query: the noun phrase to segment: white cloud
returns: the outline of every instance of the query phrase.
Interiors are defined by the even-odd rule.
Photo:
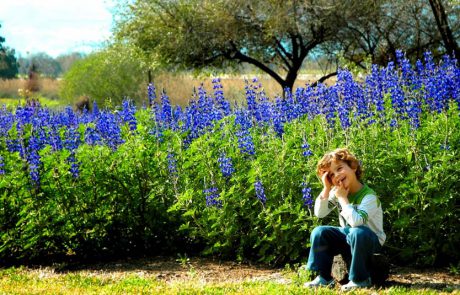
[[[6,38],[6,45],[15,49],[23,55],[27,53],[46,52],[53,56],[72,51],[88,51],[109,38],[112,21],[110,10],[112,3],[107,0],[43,0],[39,1],[33,0],[0,0],[0,7],[0,35]]]

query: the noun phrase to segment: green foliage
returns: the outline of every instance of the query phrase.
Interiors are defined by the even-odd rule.
[[[233,130],[227,126],[221,129],[217,126],[215,131],[193,142],[189,148],[182,152],[179,175],[183,193],[178,196],[178,201],[171,210],[182,211],[183,221],[182,229],[190,236],[202,238],[207,246],[205,253],[217,253],[241,260],[253,257],[265,262],[280,262],[297,260],[306,255],[306,245],[310,231],[317,223],[310,210],[302,205],[301,183],[304,178],[314,181],[314,163],[316,159],[306,160],[302,159],[301,142],[300,129],[293,130],[291,136],[282,140],[273,134],[263,135],[263,130],[257,131],[252,135],[259,140],[256,144],[259,156],[252,159],[241,153],[235,146],[236,139]],[[217,159],[223,150],[232,160],[237,173],[230,179],[223,177],[219,170]],[[207,207],[203,190],[212,186],[219,187],[220,199],[223,203],[222,208]],[[254,183],[259,178],[265,185],[268,202],[265,206],[255,197]]]
[[[162,167],[166,165],[166,156],[150,138],[140,123],[139,130],[139,137],[131,135],[126,127],[127,142],[115,152],[104,146],[82,146],[76,154],[81,169],[79,178],[75,179],[69,171],[70,165],[67,160],[69,152],[65,150],[52,153],[49,147],[41,151],[41,184],[39,189],[30,182],[28,164],[15,153],[4,156],[5,174],[0,177],[0,200],[2,207],[0,213],[1,235],[0,255],[3,259],[27,261],[31,259],[42,259],[48,257],[76,256],[81,258],[119,253],[141,253],[146,249],[160,253],[174,249],[174,243],[181,240],[171,228],[176,227],[177,219],[175,215],[166,211],[174,200],[172,190]],[[6,150],[4,139],[0,150]],[[84,127],[80,125],[80,131],[84,133]]]
[[[364,167],[364,181],[378,193],[385,213],[386,249],[393,261],[426,265],[457,265],[460,257],[456,248],[460,241],[458,226],[460,192],[458,170],[459,163],[460,123],[457,106],[452,104],[446,112],[421,114],[421,127],[414,130],[406,120],[398,120],[396,127],[388,124],[395,115],[389,111],[374,123],[356,120],[350,128],[342,130],[338,121],[332,129],[325,118],[318,116],[311,120],[307,116],[287,123],[282,138],[266,127],[255,127],[250,130],[256,150],[255,155],[244,154],[239,150],[236,134],[240,128],[232,116],[222,119],[214,128],[184,147],[185,135],[179,131],[165,130],[161,139],[149,133],[156,126],[149,109],[136,112],[138,128],[132,133],[126,124],[122,129],[125,142],[114,151],[107,147],[83,145],[75,152],[80,166],[80,176],[76,179],[69,173],[68,152],[64,150],[53,152],[48,148],[41,150],[41,187],[36,187],[30,182],[28,164],[16,153],[6,153],[6,142],[3,137],[0,143],[5,172],[0,178],[0,258],[5,259],[32,259],[38,257],[76,255],[80,257],[120,253],[160,253],[165,250],[189,253],[199,249],[205,253],[239,260],[254,260],[274,264],[305,261],[307,257],[310,231],[319,224],[338,224],[333,213],[331,219],[317,220],[302,198],[302,182],[311,187],[313,198],[320,193],[321,185],[315,174],[316,163],[324,153],[338,147],[348,146],[362,162]],[[220,170],[218,159],[222,152],[231,158],[235,171],[231,177],[225,177]],[[219,203],[215,206],[207,204],[204,190],[217,187]],[[259,180],[263,184],[267,201],[263,203],[257,198],[254,183]],[[308,141],[313,155],[303,157],[302,142]],[[171,172],[169,154],[174,156],[177,172]],[[23,137],[27,139],[33,127],[27,124]],[[81,125],[79,130],[82,135],[88,126]],[[18,137],[11,130],[9,136],[13,139]]]
[[[106,100],[110,100],[113,105],[120,105],[122,100],[127,97],[135,99],[141,96],[140,94],[146,91],[140,87],[147,81],[147,76],[142,64],[134,55],[132,51],[126,46],[122,45],[108,48],[102,51],[91,54],[84,58],[75,62],[69,70],[64,76],[60,92],[61,97],[71,103],[75,102],[78,97],[83,96],[89,96],[92,101],[96,101],[101,107]]]
[[[0,79],[12,79],[16,77],[18,73],[18,64],[15,55],[15,50],[7,47],[3,46],[4,41],[5,43],[5,38],[4,38],[0,36]],[[1,29],[1,24],[0,27]]]

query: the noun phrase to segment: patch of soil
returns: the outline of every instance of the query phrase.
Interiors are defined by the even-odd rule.
[[[287,284],[287,280],[283,277],[282,270],[268,267],[264,265],[248,264],[242,264],[230,261],[220,261],[207,258],[188,258],[178,259],[166,257],[157,257],[155,258],[133,259],[107,263],[89,264],[65,265],[55,268],[42,268],[41,271],[48,271],[50,275],[56,275],[60,273],[78,272],[82,272],[88,275],[93,275],[102,277],[119,278],[135,274],[144,277],[155,278],[166,282],[183,281],[193,278],[198,278],[206,282],[237,282],[258,280],[262,281],[269,280],[275,280]]]
[[[91,276],[116,279],[134,275],[149,278],[155,278],[162,281],[169,282],[185,281],[192,279],[198,279],[204,282],[232,282],[255,281],[271,281],[288,284],[293,282],[283,269],[268,267],[264,265],[250,264],[244,264],[228,261],[220,261],[207,258],[183,258],[177,259],[169,257],[155,257],[157,258],[128,259],[108,263],[63,265],[54,268],[50,267],[32,270],[40,272],[39,276],[56,276],[63,273],[71,273],[76,272]],[[460,275],[450,274],[447,269],[418,269],[392,266],[389,279],[387,281],[387,286],[395,286],[399,285],[414,288],[428,288],[440,290],[445,289],[460,290]]]
[[[400,285],[420,289],[430,288],[439,290],[449,288],[455,290],[460,290],[460,275],[454,275],[449,273],[447,269],[416,269],[405,267],[394,267],[390,269],[390,276],[388,280],[388,285]]]

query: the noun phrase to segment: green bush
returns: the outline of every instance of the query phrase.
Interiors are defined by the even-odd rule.
[[[64,76],[60,89],[60,96],[71,104],[75,103],[80,96],[89,96],[92,101],[96,101],[100,106],[104,106],[109,100],[112,107],[120,105],[122,100],[127,97],[134,99],[140,97],[144,96],[145,89],[142,89],[142,85],[147,83],[147,74],[140,61],[134,57],[127,47],[119,46],[115,47],[110,47],[102,51],[91,54],[75,63]]]
[[[457,169],[459,165],[460,123],[458,104],[451,100],[440,112],[424,110],[418,114],[419,126],[390,108],[372,117],[364,118],[349,113],[351,126],[343,129],[339,113],[335,113],[334,121],[324,115],[312,116],[307,115],[285,122],[283,135],[267,123],[245,128],[255,119],[250,116],[244,124],[238,112],[214,121],[199,121],[200,116],[216,114],[206,104],[200,88],[201,99],[194,103],[202,112],[174,122],[171,116],[180,116],[178,109],[171,109],[164,95],[162,105],[153,105],[152,109],[133,110],[128,103],[112,112],[105,110],[91,114],[74,114],[70,108],[56,115],[37,107],[17,108],[15,115],[1,108],[0,140],[1,166],[5,173],[0,176],[0,258],[24,261],[49,257],[85,257],[133,253],[161,254],[167,252],[189,253],[200,249],[205,254],[240,260],[256,260],[274,264],[303,261],[307,258],[310,231],[319,224],[338,224],[337,214],[319,221],[313,214],[310,201],[320,193],[321,185],[315,173],[317,161],[328,151],[345,145],[363,162],[364,181],[379,194],[385,214],[385,230],[388,237],[385,249],[393,262],[426,265],[457,265],[460,255],[456,248],[460,241],[458,229],[460,189]],[[75,127],[82,142],[75,150],[69,148],[55,149],[54,132],[67,146],[69,139],[67,132]],[[253,138],[254,152],[242,152],[241,141],[242,135]],[[223,158],[231,159],[233,172],[226,176],[222,169]],[[88,140],[90,131],[98,128],[101,136],[97,145]],[[37,149],[41,161],[37,164],[33,145],[39,144],[41,140],[49,142]],[[71,156],[75,156],[79,171],[78,177],[73,176]],[[393,104],[391,94],[383,97],[385,105]],[[117,136],[122,133],[115,146],[109,144],[112,136]],[[39,173],[39,184],[33,179]]]

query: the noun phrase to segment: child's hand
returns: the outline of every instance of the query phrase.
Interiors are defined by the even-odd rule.
[[[329,172],[327,171],[325,171],[322,175],[321,177],[323,185],[325,189],[330,190],[332,186],[332,183],[329,176]]]
[[[345,186],[341,180],[337,183],[335,194],[342,206],[348,204],[349,202],[348,200],[349,188]]]

